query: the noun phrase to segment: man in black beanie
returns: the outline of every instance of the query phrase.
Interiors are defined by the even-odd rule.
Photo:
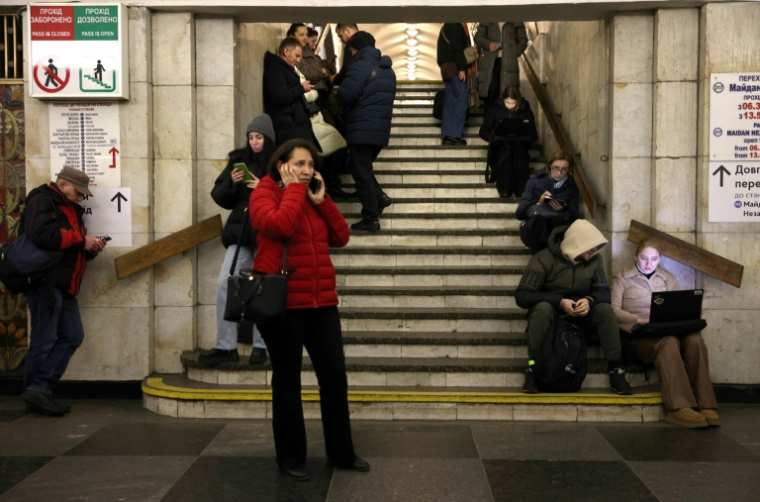
[[[359,31],[352,36],[349,43],[353,55],[344,80],[337,93],[338,102],[347,108],[346,140],[349,148],[350,164],[358,195],[362,205],[362,219],[351,226],[353,230],[379,231],[380,227],[378,216],[393,202],[383,191],[373,173],[373,163],[384,146],[389,144],[391,124],[396,88],[396,75],[392,68],[392,60],[387,56],[382,56],[380,51],[375,48],[375,38],[367,32]]]

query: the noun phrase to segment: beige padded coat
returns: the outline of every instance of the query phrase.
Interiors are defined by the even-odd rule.
[[[677,281],[670,273],[659,267],[649,279],[633,265],[614,276],[612,280],[611,304],[616,316],[620,330],[630,333],[639,318],[648,318],[650,313],[651,297],[652,292],[672,291],[678,289]]]

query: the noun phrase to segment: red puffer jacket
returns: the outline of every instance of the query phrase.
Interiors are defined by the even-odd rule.
[[[335,204],[327,195],[322,203],[315,207],[308,199],[306,185],[292,182],[285,190],[268,175],[263,177],[251,196],[249,208],[252,224],[256,232],[258,248],[253,267],[257,271],[276,274],[282,267],[283,242],[288,241],[288,269],[297,269],[288,277],[288,292],[286,308],[291,309],[320,308],[337,305],[335,270],[329,255],[329,247],[344,247],[348,242],[350,233],[347,223]]]

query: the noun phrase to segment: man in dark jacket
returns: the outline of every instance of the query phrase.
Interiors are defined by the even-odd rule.
[[[302,58],[302,49],[300,44],[295,38],[287,38],[279,45],[279,57],[269,52],[265,53],[263,82],[264,91],[263,98],[265,112],[272,118],[278,145],[290,139],[300,137],[318,144],[313,134],[304,94],[315,88],[309,81],[301,82],[294,69]]]
[[[349,65],[353,55],[351,51],[349,42],[353,35],[359,31],[357,24],[338,24],[335,29],[338,36],[344,45],[340,71],[335,76],[331,77],[333,85],[340,86],[345,78],[348,66]]]
[[[532,257],[516,291],[516,302],[519,307],[529,309],[528,320],[529,368],[525,371],[524,393],[538,393],[532,367],[541,354],[542,346],[550,331],[556,316],[563,313],[569,315],[587,336],[596,331],[601,342],[608,363],[610,388],[616,393],[629,395],[634,392],[625,379],[625,372],[622,367],[622,348],[615,315],[610,304],[610,289],[604,273],[602,258],[596,254],[608,244],[602,233],[586,220],[578,220],[569,226],[555,228],[549,238],[549,246]]]
[[[105,243],[97,237],[87,236],[82,217],[85,210],[79,205],[85,195],[92,195],[88,188],[89,176],[79,170],[66,166],[58,174],[56,182],[39,186],[30,192],[20,226],[21,230],[38,248],[63,251],[62,256],[56,268],[44,282],[33,284],[25,293],[31,317],[31,333],[25,367],[22,399],[27,403],[27,411],[53,416],[61,416],[70,411],[70,406],[55,401],[52,395],[72,356],[83,340],[84,333],[76,297],[79,292],[87,261],[103,250]]]
[[[396,76],[389,56],[382,56],[379,50],[375,48],[375,39],[369,33],[359,32],[354,34],[350,41],[353,57],[345,78],[338,92],[337,97],[340,104],[348,108],[346,141],[349,147],[349,157],[357,193],[362,204],[362,219],[350,227],[355,230],[379,231],[380,227],[378,216],[392,201],[382,190],[373,173],[373,163],[384,146],[389,144],[391,124],[396,88]]]
[[[441,76],[445,83],[445,87],[441,131],[442,145],[466,145],[466,141],[462,137],[468,109],[468,93],[466,79],[467,62],[464,53],[464,49],[471,46],[470,38],[462,23],[444,23],[439,34],[437,45],[437,62],[441,70]]]

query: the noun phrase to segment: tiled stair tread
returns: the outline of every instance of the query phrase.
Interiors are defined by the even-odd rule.
[[[425,197],[414,197],[412,198],[393,198],[393,204],[406,204],[429,203],[460,203],[464,204],[487,203],[510,203],[514,204],[517,199],[516,198],[506,199],[498,197],[488,197],[478,198],[474,197],[468,198],[446,197],[437,198]],[[348,203],[352,202],[337,201],[336,204]]]
[[[511,212],[497,213],[479,213],[474,212],[470,213],[408,213],[404,214],[400,213],[383,213],[382,220],[405,219],[493,219],[497,219],[502,220],[515,218],[515,213]],[[362,217],[360,213],[342,213],[345,219]]]
[[[427,308],[394,308],[350,307],[341,309],[341,318],[346,319],[405,319],[428,320],[465,320],[485,319],[508,320],[525,320],[525,313],[524,309],[459,309],[447,308],[443,309]]]
[[[418,286],[340,286],[337,288],[340,295],[366,296],[381,295],[408,296],[435,296],[458,295],[499,296],[514,296],[516,288],[512,287],[492,286],[438,286],[432,287]]]
[[[464,188],[462,189],[471,188],[495,188],[495,185],[486,183],[450,183],[446,184],[440,183],[383,183],[382,187],[385,189],[391,188],[398,189],[402,189],[406,188],[410,189],[419,188],[433,188],[435,189],[440,188],[445,189]],[[354,184],[348,184],[346,185],[340,185],[344,190],[356,188]],[[373,173],[376,175],[379,173]]]
[[[361,357],[345,357],[346,371],[416,372],[451,372],[470,373],[523,372],[527,367],[527,360],[523,358],[451,358],[447,357],[433,358]],[[228,371],[254,371],[271,370],[271,363],[267,363],[253,366],[243,357],[238,363],[224,363],[215,368]],[[607,373],[608,364],[606,360],[600,359],[587,359],[587,373]],[[200,367],[198,360],[199,351],[187,351],[182,354],[181,360],[187,367]],[[639,373],[644,371],[644,366],[630,365],[626,367],[629,373]],[[308,372],[314,369],[309,357],[304,357],[302,368]]]
[[[349,246],[341,248],[335,248],[330,250],[330,254],[365,254],[398,255],[403,254],[407,255],[446,254],[481,255],[531,255],[530,249],[523,247],[511,247],[507,246],[499,247],[397,247],[354,247]]]
[[[454,236],[491,236],[520,235],[520,230],[490,229],[400,229],[382,229],[374,232],[362,230],[352,230],[352,235],[421,235]]]
[[[441,133],[428,133],[418,134],[404,133],[400,134],[396,133],[391,133],[390,138],[410,138],[441,139]],[[463,133],[462,137],[467,138],[478,138],[480,134],[476,133]],[[423,127],[423,125],[409,124],[399,124],[394,127]]]
[[[396,332],[392,331],[384,332],[344,331],[342,335],[344,344],[357,345],[392,345],[396,344],[413,345],[467,345],[520,346],[524,345],[525,337],[524,332],[509,332],[505,333],[495,332]]]
[[[622,396],[612,393],[608,388],[585,388],[573,393],[542,393],[531,395],[522,393],[519,387],[435,387],[415,388],[391,386],[385,386],[381,388],[366,386],[349,386],[348,395],[349,402],[458,402],[480,404],[508,404],[513,403],[543,405],[551,404],[602,405],[614,405],[661,404],[661,396],[658,384],[636,387],[635,394],[628,396]],[[267,385],[235,384],[215,384],[192,380],[181,374],[154,374],[145,378],[142,383],[143,390],[148,395],[170,399],[218,401],[271,401],[271,387]],[[303,401],[318,401],[319,387],[311,385],[302,385]]]
[[[486,153],[485,150],[482,157],[398,157],[379,157],[374,160],[372,164],[385,163],[420,163],[425,162],[446,163],[483,162],[486,158]],[[426,148],[438,148],[430,146]],[[437,171],[428,171],[430,173]],[[445,173],[445,171],[441,171],[441,173]],[[423,171],[417,171],[421,173]]]
[[[371,267],[366,266],[342,267],[336,267],[336,273],[346,275],[366,275],[373,274],[396,275],[413,275],[454,274],[459,275],[482,274],[492,275],[505,274],[523,274],[526,267],[481,266],[458,266],[393,266]]]
[[[466,149],[473,150],[487,150],[488,146],[487,144],[482,144],[480,145],[437,145],[433,146],[427,145],[411,145],[407,146],[401,145],[389,145],[384,147],[384,150],[404,149],[415,150],[429,150],[433,149],[437,151],[444,150],[453,150],[457,151]],[[412,117],[415,115],[407,114],[403,117]]]

